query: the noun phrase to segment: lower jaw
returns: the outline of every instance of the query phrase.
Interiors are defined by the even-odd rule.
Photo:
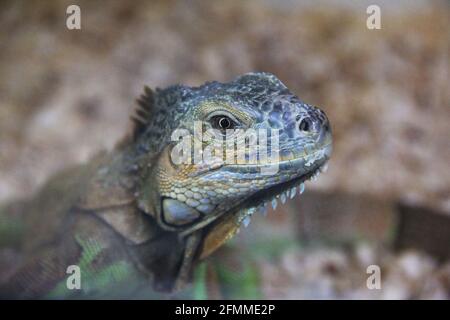
[[[216,216],[212,216],[208,219],[199,224],[189,228],[182,232],[181,235],[187,235],[194,231],[209,225],[210,228],[218,224],[230,214],[234,215],[237,214],[238,222],[246,224],[244,221],[246,217],[250,216],[259,209],[267,210],[267,206],[271,203],[274,207],[273,201],[278,202],[278,198],[283,203],[289,198],[294,198],[289,193],[295,187],[297,193],[302,193],[304,189],[304,182],[310,180],[314,180],[320,172],[326,171],[323,168],[325,167],[329,159],[329,155],[309,166],[308,167],[308,172],[285,182],[275,185],[260,191],[248,198],[239,205]],[[288,194],[283,194],[288,192]]]
[[[264,208],[268,205],[269,201],[273,204],[274,199],[279,198],[283,202],[283,198],[293,198],[293,196],[284,194],[288,189],[288,193],[293,191],[303,193],[304,184],[301,190],[298,186],[303,184],[305,181],[317,176],[318,172],[322,171],[328,160],[328,157],[310,167],[308,172],[293,179],[258,192],[251,197],[245,200],[243,205],[236,207],[229,211],[224,213],[210,224],[206,225],[201,250],[199,256],[201,259],[207,256],[214,251],[228,239],[238,233],[243,224],[246,228],[250,222],[251,215],[257,211],[257,208]],[[222,235],[222,237],[216,237],[217,234]]]

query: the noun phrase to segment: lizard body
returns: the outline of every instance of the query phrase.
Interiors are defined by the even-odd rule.
[[[210,82],[198,87],[190,87],[179,85],[153,91],[147,88],[138,101],[140,106],[136,111],[134,133],[110,153],[100,154],[88,163],[55,176],[32,199],[0,209],[0,296],[16,298],[58,298],[91,295],[103,297],[116,287],[132,291],[150,284],[158,291],[173,291],[181,288],[188,280],[195,264],[212,253],[237,232],[242,224],[247,224],[252,214],[269,203],[275,206],[278,200],[284,201],[304,187],[303,182],[317,174],[325,165],[331,154],[331,132],[328,120],[322,111],[299,100],[273,75],[266,73],[248,73],[228,83]],[[261,130],[277,129],[279,143],[269,148],[278,148],[277,172],[269,175],[261,174],[261,169],[269,163],[249,164],[241,159],[231,164],[220,161],[213,162],[175,163],[172,158],[176,143],[172,136],[175,130],[183,130],[191,134],[190,140],[204,147],[211,143],[197,138],[193,127],[196,122],[201,123],[202,129],[212,129],[228,138],[228,130],[245,130],[251,128]],[[82,291],[70,290],[66,288],[67,268],[70,264],[80,266],[82,278]],[[261,159],[260,149],[256,149],[257,157]],[[224,151],[231,147],[224,143]],[[122,292],[123,297],[131,293]]]

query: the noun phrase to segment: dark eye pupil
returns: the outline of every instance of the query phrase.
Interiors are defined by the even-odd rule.
[[[309,131],[310,129],[310,121],[308,119],[304,119],[300,122],[299,127],[299,129],[302,131]]]
[[[219,119],[218,124],[221,129],[229,129],[231,126],[231,121],[227,118],[223,117]]]
[[[236,123],[231,119],[227,116],[223,115],[218,115],[211,118],[210,121],[211,124],[214,129],[218,129],[224,131],[228,129],[233,129],[236,127]]]

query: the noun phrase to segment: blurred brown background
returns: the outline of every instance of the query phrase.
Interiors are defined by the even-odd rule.
[[[449,69],[450,9],[448,1],[274,1],[181,1],[54,1],[50,2],[2,1],[0,7],[0,202],[30,195],[52,174],[73,164],[86,161],[99,150],[112,148],[127,130],[134,103],[144,84],[162,87],[175,83],[198,85],[208,80],[227,81],[240,74],[251,71],[267,71],[275,74],[300,98],[325,110],[332,124],[335,144],[329,171],[313,183],[308,183],[306,194],[262,218],[253,219],[252,225],[202,267],[209,297],[320,298],[450,298],[450,203],[450,110]],[[383,290],[366,289],[366,268],[370,263],[382,266]],[[81,30],[67,30],[66,25],[66,7],[77,3],[81,9]],[[371,3],[381,7],[382,30],[368,30],[366,8]],[[240,288],[242,271],[248,265],[248,287]],[[214,266],[221,263],[230,264],[230,272],[214,272]],[[225,289],[216,284],[222,276],[229,285]]]

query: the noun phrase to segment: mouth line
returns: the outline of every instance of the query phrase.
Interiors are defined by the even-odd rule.
[[[225,170],[232,172],[241,172],[245,168],[246,173],[259,173],[264,167],[268,167],[273,166],[277,167],[281,170],[293,169],[299,166],[301,162],[305,162],[304,166],[309,167],[316,161],[318,156],[326,162],[329,159],[331,150],[331,144],[327,144],[310,153],[306,154],[302,156],[287,160],[283,160],[278,162],[272,162],[261,164],[223,164],[210,171]],[[324,165],[323,163],[318,166]],[[314,171],[316,168],[310,171]]]
[[[312,179],[314,180],[324,167],[328,161],[328,158],[324,158],[323,160],[318,163],[314,164],[308,172],[292,179],[284,182],[259,191],[246,200],[246,204],[244,208],[252,207],[256,207],[260,206],[269,201],[275,198],[281,198],[281,202],[285,202],[289,198],[293,198],[296,192],[303,193],[304,185],[300,186],[305,182]],[[286,199],[283,198],[283,193],[287,193],[285,195]]]
[[[189,174],[189,178],[205,177],[212,173],[222,170],[230,172],[241,173],[245,170],[245,174],[254,174],[261,173],[264,168],[272,167],[277,167],[281,170],[286,170],[298,168],[301,162],[304,162],[304,166],[308,167],[312,165],[312,161],[316,161],[317,157],[329,159],[331,152],[332,144],[329,143],[322,146],[313,152],[305,154],[299,157],[287,160],[276,162],[271,162],[263,164],[227,164],[223,160],[197,167],[196,171]]]

